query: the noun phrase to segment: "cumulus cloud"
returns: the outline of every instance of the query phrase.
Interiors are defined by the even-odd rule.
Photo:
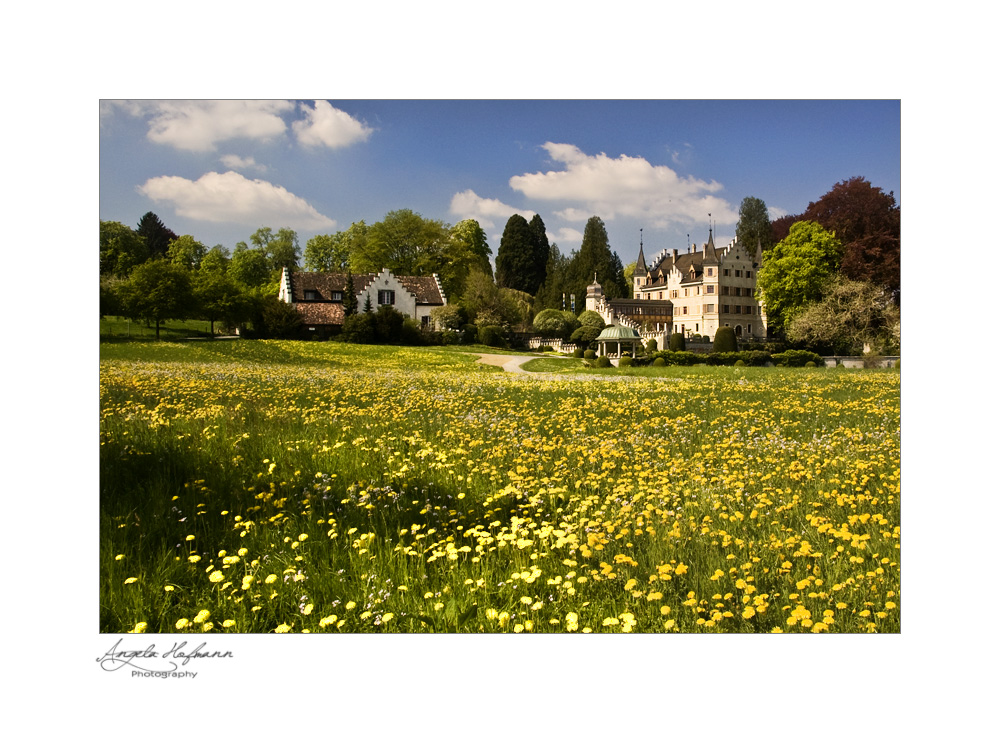
[[[665,227],[675,223],[687,224],[707,221],[710,213],[716,223],[725,225],[738,223],[738,212],[726,201],[717,195],[723,187],[719,182],[680,176],[668,166],[651,164],[643,158],[623,155],[612,159],[605,154],[588,155],[572,144],[547,142],[543,147],[554,163],[562,164],[563,169],[519,175],[510,179],[510,186],[530,199],[567,203],[565,207],[554,212],[568,222],[582,222],[595,215],[609,221],[619,217],[635,217],[655,227]]]
[[[476,219],[484,230],[496,230],[498,221],[501,228],[513,214],[519,214],[529,220],[534,216],[536,212],[525,210],[519,210],[496,199],[489,199],[481,197],[472,190],[468,189],[453,195],[450,206],[450,213],[462,219]]]
[[[779,207],[773,206],[768,206],[768,215],[771,221],[781,218],[789,214],[789,212]]]
[[[564,255],[568,255],[572,249],[578,249],[582,245],[583,237],[583,232],[572,228],[562,227],[553,233],[548,233],[548,237],[551,243],[556,243],[560,248],[560,253]]]
[[[261,172],[266,171],[266,166],[257,163],[252,156],[243,157],[233,154],[222,155],[220,161],[228,168],[235,170],[246,169]]]
[[[165,203],[174,205],[176,215],[199,221],[244,223],[254,227],[265,221],[269,226],[298,228],[308,230],[335,228],[336,222],[321,214],[307,202],[281,187],[262,180],[250,180],[235,172],[229,171],[225,173],[211,172],[194,181],[176,176],[161,176],[147,180],[137,191],[157,203]]]
[[[202,152],[215,150],[217,143],[235,139],[266,141],[283,135],[287,129],[281,114],[294,110],[294,103],[285,101],[193,100],[125,102],[117,104],[134,116],[144,116],[149,118],[148,140],[183,150]]]
[[[305,112],[305,119],[292,122],[292,128],[300,143],[308,147],[325,146],[331,148],[343,147],[367,140],[373,130],[343,111],[335,108],[328,101],[318,100],[312,108],[306,104],[300,104],[300,109]]]

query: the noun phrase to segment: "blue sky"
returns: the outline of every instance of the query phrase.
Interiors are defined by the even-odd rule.
[[[512,213],[541,214],[550,237],[565,254],[579,247],[587,218],[600,215],[607,227],[612,245],[626,263],[635,260],[641,227],[647,253],[706,240],[710,213],[720,242],[734,236],[740,203],[746,195],[764,199],[774,216],[799,212],[841,180],[858,175],[895,194],[900,205],[900,102],[896,101],[422,101],[353,100],[102,102],[100,106],[100,218],[134,225],[146,211],[154,211],[173,231],[230,248],[262,226],[295,228],[303,248],[311,235],[340,231],[359,219],[372,223],[401,207],[452,224],[471,217],[483,224],[495,255],[506,220]]]

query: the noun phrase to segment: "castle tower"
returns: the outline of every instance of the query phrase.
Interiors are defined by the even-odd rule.
[[[587,287],[585,305],[585,310],[595,311],[599,311],[599,304],[603,303],[604,299],[602,286],[598,283],[595,271],[595,278],[593,283]]]
[[[640,290],[648,284],[649,274],[643,253],[642,230],[640,228],[640,243],[637,261],[633,273],[633,298],[640,298]]]

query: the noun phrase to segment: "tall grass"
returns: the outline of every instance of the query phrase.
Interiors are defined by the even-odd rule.
[[[449,350],[289,342],[201,342],[185,344],[103,344],[101,351],[101,631],[517,631],[895,631],[899,630],[899,374],[891,371],[666,369],[658,379],[525,379],[476,366],[475,357]]]

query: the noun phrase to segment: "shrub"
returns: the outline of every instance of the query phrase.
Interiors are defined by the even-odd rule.
[[[901,360],[899,359],[897,359],[892,367],[898,370],[900,367]]]
[[[804,366],[807,367],[817,368],[817,363],[813,361],[807,361]]]
[[[686,350],[686,343],[684,334],[680,332],[676,333],[672,333],[669,342],[669,350],[672,352],[681,352]]]
[[[506,341],[504,337],[503,330],[500,326],[483,326],[478,329],[477,339],[479,343],[485,346],[492,347],[502,348],[506,346]]]
[[[573,352],[573,356],[576,358],[583,358],[585,353],[583,349],[579,348],[576,348]]]
[[[456,345],[460,343],[461,339],[461,335],[460,331],[450,330],[441,332],[441,341],[443,345]]]
[[[728,326],[722,326],[717,329],[712,350],[714,352],[734,352],[738,351],[737,341],[734,329]]]
[[[777,366],[798,367],[805,366],[806,363],[812,361],[818,364],[826,364],[819,355],[813,352],[802,350],[787,350],[780,353],[772,354],[771,359]]]
[[[663,357],[656,357],[653,362],[651,366],[658,367],[665,367],[666,363]]]
[[[589,349],[583,352],[583,359],[590,361],[594,360],[597,356],[594,350]]]
[[[613,367],[610,360],[607,356],[601,355],[597,360],[595,365],[599,368],[608,368]]]
[[[595,311],[584,311],[579,315],[578,320],[580,327],[588,327],[597,328],[602,331],[606,325],[604,319]]]
[[[632,367],[632,358],[628,356],[623,356],[619,361],[619,367]]]
[[[466,324],[463,328],[461,342],[464,344],[471,344],[477,342],[478,338],[478,327],[473,324]]]
[[[733,366],[738,367],[744,367],[747,365],[746,364],[742,359],[738,359]]]
[[[685,366],[692,366],[696,364],[706,363],[704,357],[689,351],[678,351],[670,353],[670,363],[674,365]]]
[[[377,338],[375,324],[376,317],[374,313],[370,312],[364,312],[353,314],[345,317],[342,329],[342,335],[345,341],[362,344],[373,344]]]

